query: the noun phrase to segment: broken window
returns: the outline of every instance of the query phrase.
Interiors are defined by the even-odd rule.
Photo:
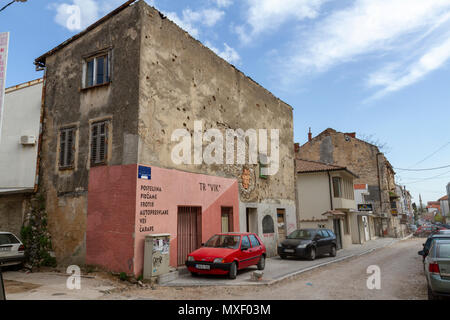
[[[91,165],[98,165],[105,164],[107,160],[108,144],[108,129],[109,121],[103,121],[101,122],[97,122],[92,124],[91,129]]]
[[[69,128],[64,128],[60,130],[60,146],[59,165],[60,169],[65,169],[73,167],[75,150],[75,127]]]
[[[110,81],[110,53],[103,53],[103,54],[92,57],[85,60],[85,68],[84,83],[83,87],[86,88],[107,83]]]

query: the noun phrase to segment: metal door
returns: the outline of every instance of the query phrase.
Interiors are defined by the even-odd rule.
[[[285,213],[285,209],[277,209],[277,214],[278,234],[278,243],[281,243],[286,237],[286,230]]]
[[[187,207],[179,206],[178,209],[177,242],[178,251],[177,249],[177,261],[179,266],[184,265],[188,254],[197,249],[201,246],[201,229],[201,207]]]
[[[340,220],[338,219],[334,219],[333,222],[334,232],[336,236],[337,240],[337,248],[338,250],[342,248],[342,240],[341,235]]]
[[[222,233],[232,232],[233,230],[233,208],[231,207],[222,207],[221,210]]]

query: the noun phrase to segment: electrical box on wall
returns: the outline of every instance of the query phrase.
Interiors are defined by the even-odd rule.
[[[36,137],[34,136],[29,135],[25,135],[20,137],[20,144],[25,145],[35,145],[36,143]]]
[[[144,266],[143,279],[150,279],[153,277],[165,274],[169,272],[169,267],[170,257],[169,253],[170,245],[170,234],[154,234],[152,235],[148,235],[145,237],[144,260]]]

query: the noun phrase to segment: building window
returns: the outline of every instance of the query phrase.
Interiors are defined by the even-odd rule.
[[[334,177],[332,178],[333,184],[333,190],[334,196],[335,198],[339,198],[342,197],[342,193],[341,180],[343,180],[339,177]]]
[[[85,60],[84,73],[84,79],[83,88],[88,88],[94,86],[105,84],[110,82],[110,53],[103,53],[103,54],[88,58]]]
[[[75,128],[74,127],[70,128],[64,128],[60,130],[60,134],[59,139],[60,143],[59,166],[60,169],[72,168],[74,163],[75,145]]]
[[[92,124],[91,129],[91,165],[99,165],[106,164],[107,160],[108,148],[108,131],[109,121],[103,121],[101,122],[97,122]]]

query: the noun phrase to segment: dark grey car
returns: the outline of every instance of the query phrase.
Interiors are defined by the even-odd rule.
[[[337,246],[337,242],[335,234],[330,229],[300,229],[293,232],[282,242],[278,246],[278,254],[283,260],[289,256],[293,256],[307,258],[310,260],[314,260],[318,256],[328,254],[333,257],[336,256]]]

